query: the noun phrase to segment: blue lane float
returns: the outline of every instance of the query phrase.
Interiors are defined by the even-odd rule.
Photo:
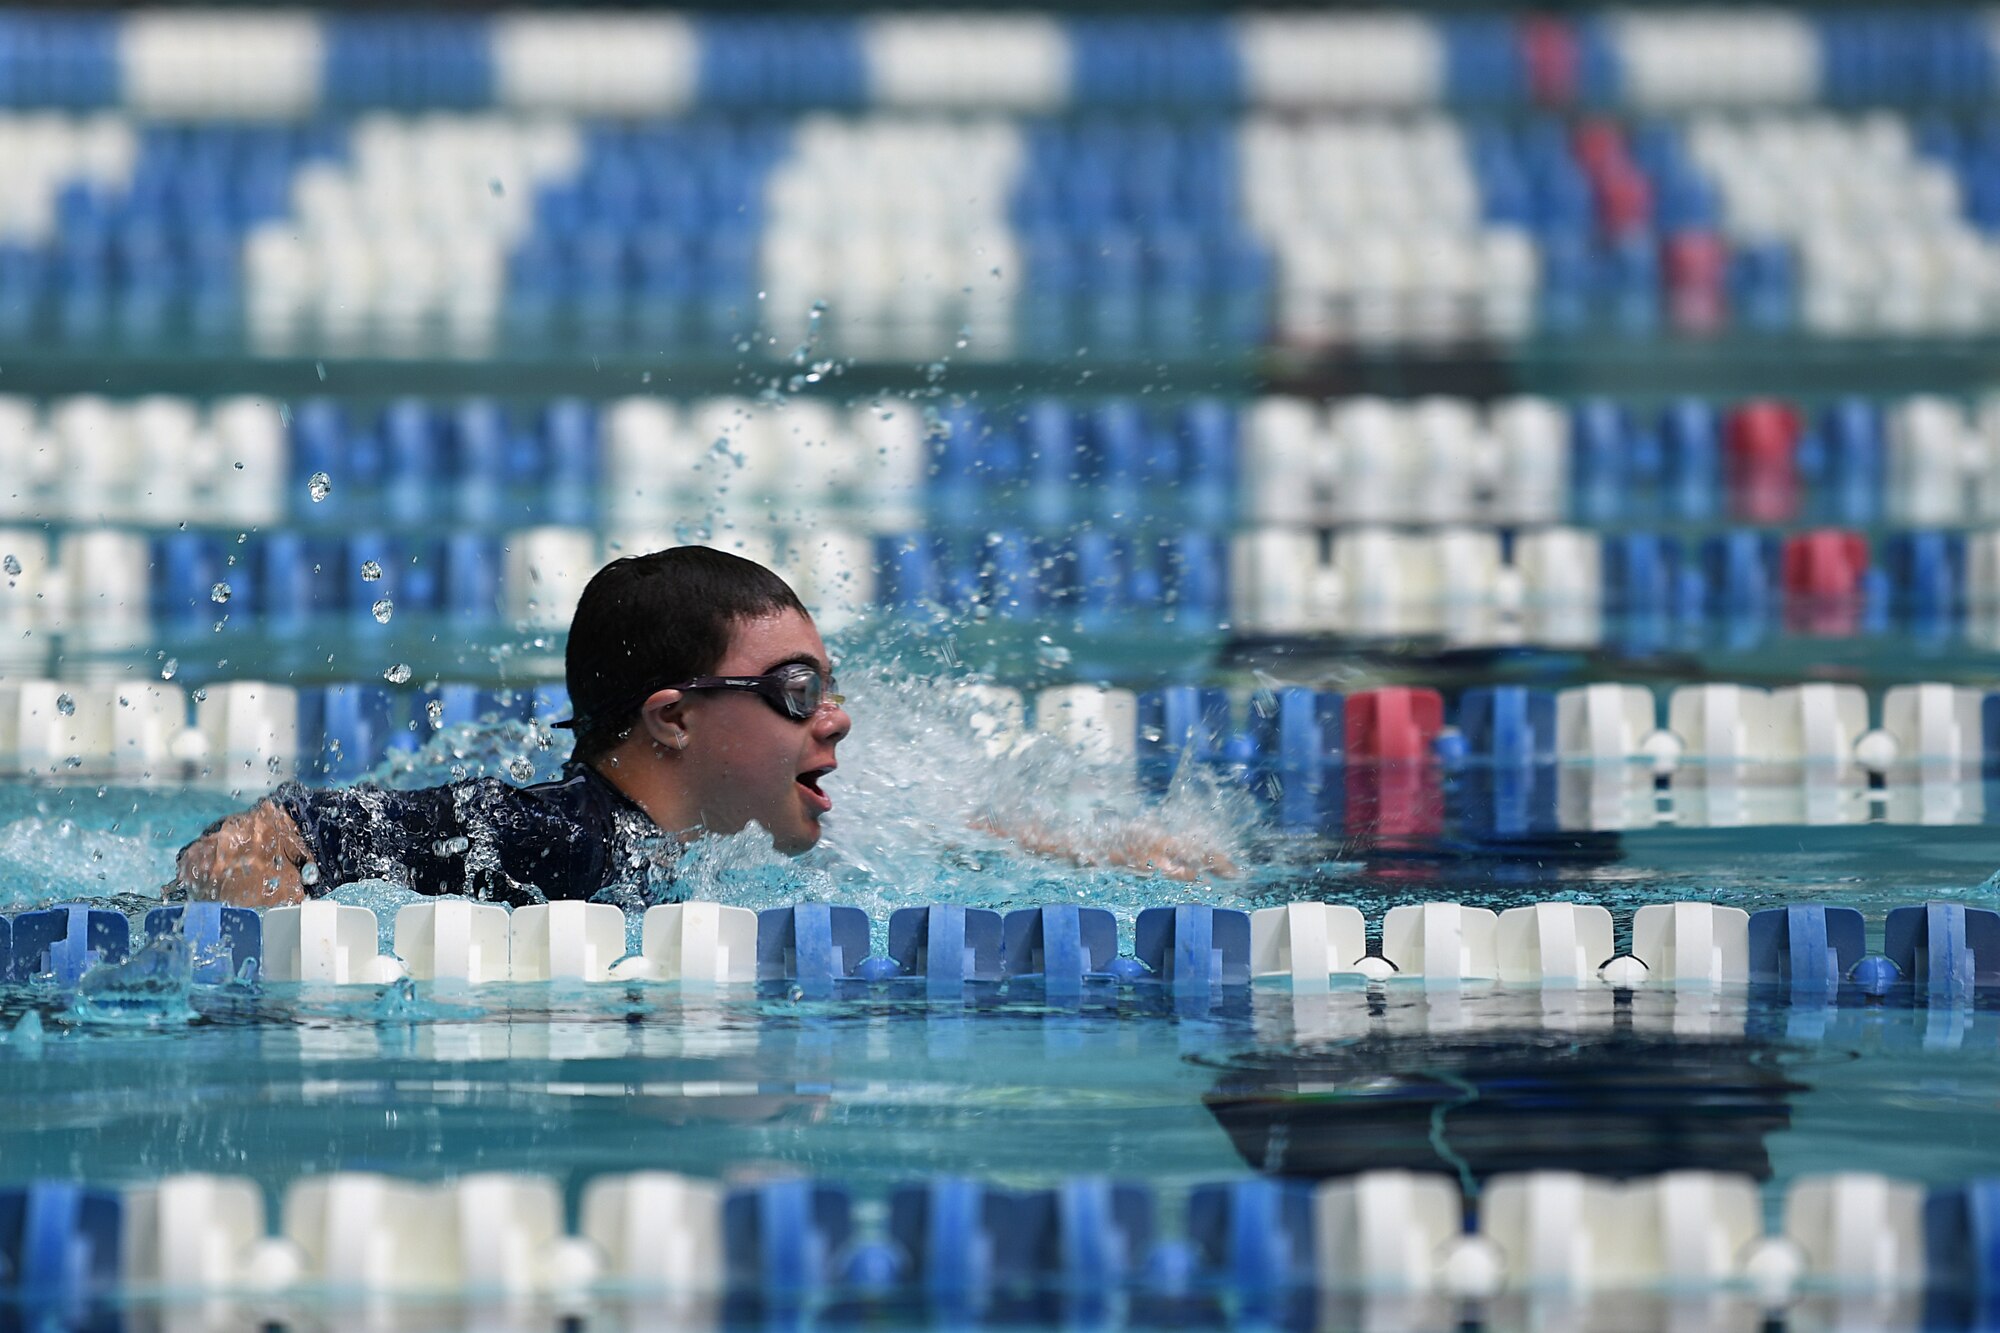
[[[124,1206],[121,1195],[62,1181],[39,1181],[23,1187],[0,1188],[0,1295],[35,1304],[69,1302],[109,1292],[121,1279]]]
[[[627,1213],[589,1208],[575,1236],[563,1226],[560,1182],[548,1177],[421,1182],[359,1172],[294,1180],[274,1218],[258,1182],[198,1174],[135,1182],[119,1194],[46,1179],[0,1190],[0,1318],[24,1328],[109,1326],[82,1318],[97,1299],[157,1299],[163,1280],[189,1295],[261,1293],[278,1300],[322,1298],[330,1289],[372,1300],[410,1295],[404,1271],[384,1272],[366,1256],[380,1244],[457,1242],[421,1274],[429,1296],[453,1302],[490,1296],[492,1266],[457,1257],[487,1251],[532,1222],[544,1242],[583,1241],[561,1274],[523,1273],[519,1293],[527,1299],[719,1298],[723,1327],[746,1315],[892,1318],[918,1309],[1000,1328],[1093,1314],[1123,1327],[1314,1326],[1323,1297],[1373,1289],[1424,1302],[1549,1295],[1574,1315],[1579,1291],[1494,1262],[1495,1246],[1569,1251],[1573,1238],[1654,1226],[1669,1188],[1691,1247],[1642,1250],[1626,1267],[1588,1256],[1571,1271],[1621,1302],[1633,1294],[1744,1296],[1781,1309],[1796,1295],[1819,1295],[1837,1273],[1843,1299],[1982,1298],[2000,1288],[2000,1181],[1980,1177],[1931,1186],[1860,1171],[1800,1176],[1766,1212],[1752,1175],[1707,1171],[1628,1179],[1552,1171],[1505,1173],[1468,1197],[1457,1175],[1385,1170],[1308,1182],[1246,1177],[1196,1183],[1188,1192],[1084,1175],[1021,1191],[955,1175],[898,1179],[878,1210],[865,1186],[798,1176],[723,1188],[654,1171],[597,1177],[585,1195],[643,1193],[654,1206]],[[668,1275],[600,1261],[604,1248],[667,1242],[721,1261]],[[263,1263],[302,1245],[323,1263],[310,1269]],[[329,1214],[322,1204],[336,1190],[362,1205]],[[1586,1215],[1570,1206],[1580,1191],[1596,1199]],[[1965,1320],[1932,1317],[1925,1326],[1965,1326]]]
[[[789,1178],[734,1191],[723,1202],[724,1257],[731,1283],[741,1290],[756,1291],[765,1301],[790,1302],[824,1291],[838,1277],[834,1262],[853,1232],[852,1201],[847,1189]]]
[[[953,904],[939,904],[923,907],[898,909],[889,916],[887,948],[889,956],[906,977],[922,978],[931,989],[957,989],[968,983],[998,983],[1004,976],[1002,963],[1003,923],[999,912]]]
[[[100,962],[123,962],[129,953],[130,929],[128,920],[121,912],[79,904],[70,904],[17,914],[13,919],[12,981],[31,982],[46,976],[60,986],[73,986],[86,970]]]
[[[1250,984],[1250,917],[1245,911],[1184,903],[1179,906],[1146,908],[1139,913],[1135,926],[1135,955],[1155,977],[1177,990],[1201,990]]]
[[[911,1278],[933,1300],[946,1307],[968,1308],[989,1290],[994,1280],[998,1232],[1006,1223],[1007,1198],[978,1181],[957,1177],[938,1177],[917,1185],[901,1186],[890,1193],[889,1236],[910,1258]]]
[[[228,906],[213,902],[196,902],[178,906],[151,909],[145,916],[144,929],[149,939],[177,934],[185,938],[196,984],[219,985],[243,975],[247,966],[262,962],[262,919],[254,909]]]
[[[760,980],[822,984],[866,975],[861,970],[870,953],[870,923],[867,914],[857,907],[820,904],[800,904],[793,907],[769,909],[758,913],[758,976]]]
[[[1002,966],[1010,979],[1038,980],[1052,993],[1076,993],[1087,980],[1112,977],[1110,971],[1118,956],[1118,926],[1110,910],[1066,904],[1011,911],[1003,920]]]
[[[2000,983],[2000,912],[1956,903],[1934,902],[1892,909],[1885,920],[1883,955],[1912,983],[1932,995],[1943,997],[1969,996],[1974,989]]]
[[[1195,1187],[1187,1204],[1187,1233],[1195,1259],[1195,1280],[1203,1290],[1233,1290],[1242,1304],[1239,1315],[1296,1326],[1289,1319],[1313,1287],[1316,1259],[1311,1187],[1300,1181],[1254,1179]]]
[[[1093,1178],[1066,1180],[1058,1188],[1018,1192],[1011,1199],[999,1231],[997,1268],[1002,1281],[1024,1287],[1080,1293],[1103,1293],[1128,1281],[1150,1246],[1154,1228],[1151,1192],[1142,1186]]]
[[[932,995],[1074,1003],[1088,997],[1117,1004],[1122,996],[1191,1013],[1244,1006],[1253,981],[1325,984],[1336,979],[1393,984],[1360,942],[1365,926],[1353,912],[1355,940],[1337,952],[1285,955],[1300,910],[1349,911],[1334,905],[1300,903],[1248,912],[1198,903],[1143,909],[1134,922],[1131,953],[1120,953],[1119,925],[1110,910],[1064,903],[1007,912],[947,903],[899,909],[889,917],[885,953],[872,953],[873,926],[865,910],[849,905],[806,903],[756,913],[753,972],[737,980],[800,988],[815,995],[894,998],[899,987],[920,981]],[[1743,919],[1744,952],[1713,980],[1749,989],[1769,1005],[1967,1005],[2000,987],[2000,910],[1934,901],[1891,910],[1879,950],[1870,951],[1866,922],[1855,908],[1809,903],[1764,910]],[[116,911],[77,904],[0,917],[0,941],[12,940],[10,981],[73,988],[96,963],[123,963],[129,955],[125,917]],[[262,976],[262,918],[251,909],[191,902],[151,910],[144,921],[148,940],[185,939],[193,984],[209,987]],[[1537,983],[1543,975],[1527,962],[1509,971],[1448,971],[1428,978],[1483,986]],[[1560,975],[1565,981],[1631,985],[1629,971]],[[369,917],[368,909],[323,904],[303,910],[332,910]],[[605,980],[634,981],[646,974],[615,968]],[[1402,971],[1422,979],[1417,963],[1401,959]]]
[[[1769,909],[1752,914],[1749,925],[1749,978],[1752,984],[1783,986],[1795,995],[1804,992],[1832,996],[1866,952],[1866,922],[1857,909],[1811,904]]]

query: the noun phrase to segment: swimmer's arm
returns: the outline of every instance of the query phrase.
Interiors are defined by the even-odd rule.
[[[1190,882],[1207,877],[1232,878],[1239,872],[1232,858],[1221,849],[1169,829],[1149,818],[1135,819],[1086,843],[1031,819],[1000,820],[990,815],[973,820],[973,828],[1008,840],[1033,853],[1067,861],[1080,866],[1114,866],[1153,871],[1173,879]]]
[[[193,899],[218,901],[230,905],[261,908],[299,903],[307,896],[300,871],[313,857],[294,820],[274,802],[268,800],[221,821],[179,852],[175,880]]]

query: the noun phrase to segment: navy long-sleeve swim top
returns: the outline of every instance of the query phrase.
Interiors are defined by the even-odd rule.
[[[545,900],[587,899],[622,886],[654,898],[663,872],[670,878],[674,846],[638,805],[587,764],[571,761],[557,779],[518,788],[497,778],[479,778],[421,790],[395,790],[369,786],[322,790],[287,782],[270,797],[297,825],[319,875],[306,891],[314,897],[356,880],[382,879],[428,894],[458,894],[514,905]]]

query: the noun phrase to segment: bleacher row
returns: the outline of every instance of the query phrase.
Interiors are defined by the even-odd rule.
[[[297,122],[154,124],[119,113],[0,112],[0,154],[22,165],[0,203],[0,338],[251,339],[260,350],[478,350],[579,341],[797,359],[804,385],[846,357],[932,360],[1239,355],[1262,347],[1498,343],[1537,334],[1987,334],[2000,327],[2000,120],[1967,114],[1784,112],[1614,119],[1375,116],[1046,119],[772,114],[630,122],[466,112]]]
[[[786,22],[763,16],[603,15],[531,10],[476,17],[313,13],[54,13],[21,9],[0,14],[0,107],[122,107],[157,117],[290,116],[361,107],[553,109],[655,115],[696,107],[1110,108],[1536,106],[1833,105],[1978,102],[2000,88],[1995,72],[2000,39],[1986,10],[1948,6],[1913,12],[1694,9],[1439,17],[1355,11],[1158,19],[895,13]]]
[[[432,1184],[361,1171],[300,1178],[286,1188],[275,1234],[255,1181],[185,1174],[113,1191],[48,1179],[0,1191],[0,1216],[20,1219],[0,1268],[0,1294],[77,1302],[115,1295],[362,1293],[581,1298],[596,1290],[735,1297],[776,1312],[830,1304],[852,1313],[899,1298],[968,1317],[1110,1316],[1128,1299],[1133,1320],[1222,1316],[1226,1308],[1280,1327],[1309,1327],[1315,1290],[1478,1298],[1505,1294],[1675,1289],[1704,1294],[1734,1288],[1748,1301],[1779,1308],[1806,1292],[1986,1291],[1993,1281],[1995,1180],[1935,1186],[1859,1172],[1798,1177],[1767,1231],[1761,1187],[1751,1176],[1692,1170],[1622,1181],[1557,1170],[1495,1176],[1468,1202],[1456,1178],[1386,1169],[1317,1183],[1243,1178],[1171,1191],[1098,1177],[1069,1177],[1050,1187],[1011,1188],[945,1175],[892,1186],[882,1210],[837,1181],[784,1177],[734,1185],[660,1172],[600,1175],[585,1185],[575,1234],[566,1229],[562,1183],[548,1176],[486,1172]]]
[[[1234,522],[1321,528],[1360,524],[1819,524],[1945,527],[2000,522],[2000,404],[1921,396],[1889,401],[1847,397],[1821,407],[1768,399],[1723,403],[1687,396],[1656,409],[1610,399],[1393,400],[1266,397],[1241,407],[1205,397],[1162,408],[1139,398],[1037,399],[1011,410],[796,399],[777,409],[742,398],[554,400],[524,408],[481,397],[451,403],[404,398],[376,408],[316,397],[287,408],[257,399],[0,398],[0,460],[15,479],[0,498],[0,517],[237,528],[275,524],[434,528],[440,512],[466,527],[534,522],[625,526],[698,519],[720,507],[748,528],[839,510],[872,532],[905,532],[930,516],[950,527],[997,513],[1041,533],[1082,521],[1224,530]]]
[[[860,907],[814,903],[758,911],[711,902],[678,902],[645,909],[639,951],[628,954],[627,913],[613,903],[565,901],[512,908],[456,898],[412,903],[397,910],[391,953],[380,953],[379,919],[371,909],[321,899],[262,911],[207,902],[150,909],[144,921],[147,948],[185,951],[193,985],[246,981],[373,986],[394,981],[776,983],[822,993],[867,994],[850,984],[911,982],[926,995],[1075,996],[1105,987],[1153,985],[1206,996],[1276,978],[1304,991],[1325,989],[1336,977],[1376,983],[1400,977],[1438,985],[1488,981],[1542,987],[1752,986],[1768,996],[1828,1004],[1905,994],[1939,1005],[1967,1004],[2000,983],[2000,910],[1933,901],[1889,909],[1874,953],[1865,917],[1853,907],[1801,904],[1755,912],[1693,901],[1642,906],[1630,920],[1629,951],[1620,953],[1612,913],[1602,906],[1547,901],[1496,911],[1449,902],[1406,904],[1386,911],[1372,951],[1363,914],[1351,906],[1308,901],[1250,911],[1191,904],[1143,908],[1124,947],[1112,911],[1072,903],[1007,911],[943,904],[894,909],[878,955],[870,916]],[[132,954],[130,921],[116,910],[76,902],[0,917],[0,977],[18,983],[116,990],[104,977]]]

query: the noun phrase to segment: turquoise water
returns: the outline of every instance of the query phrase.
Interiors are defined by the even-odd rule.
[[[0,1155],[12,1178],[70,1178],[117,1187],[191,1170],[252,1178],[274,1206],[289,1183],[316,1172],[372,1170],[423,1180],[496,1169],[553,1176],[574,1206],[591,1177],[650,1168],[733,1182],[800,1173],[849,1185],[867,1219],[897,1183],[943,1173],[1025,1188],[1101,1173],[1154,1186],[1166,1217],[1193,1185],[1263,1171],[1319,1180],[1388,1166],[1450,1173],[1474,1190],[1497,1173],[1553,1167],[1632,1177],[1689,1167],[1756,1175],[1773,1218],[1788,1183],[1832,1170],[1872,1171],[1943,1187],[2000,1171],[2000,1006],[1884,1002],[1797,1003],[1762,992],[1347,984],[1311,995],[1278,981],[1196,998],[1141,987],[1095,993],[1066,1008],[994,988],[934,1000],[881,986],[816,998],[779,986],[582,985],[198,986],[171,948],[90,974],[78,989],[0,988]],[[1356,905],[1375,930],[1388,907],[1439,899],[1498,909],[1551,898],[1609,906],[1623,938],[1638,906],[1690,898],[1756,909],[1811,901],[1860,907],[1876,933],[1890,907],[1940,898],[1993,906],[1997,839],[1984,821],[1920,826],[1899,794],[1842,793],[1843,824],[1701,828],[1696,816],[1723,805],[1692,776],[1667,800],[1638,787],[1627,829],[1477,835],[1447,819],[1430,832],[1377,838],[1352,823],[1287,828],[1229,774],[1184,773],[1163,797],[1145,792],[1125,765],[1093,765],[1046,741],[1002,749],[979,741],[947,687],[967,677],[880,660],[842,668],[857,726],[829,788],[837,802],[824,846],[797,862],[775,856],[754,834],[702,844],[683,865],[678,892],[758,908],[816,899],[866,907],[881,933],[893,909],[944,900],[1005,909],[1070,900],[1113,908],[1126,938],[1144,906],[1189,901],[1248,908],[1312,899]],[[61,784],[19,779],[0,784],[0,902],[8,910],[89,897],[136,914],[156,903],[178,845],[252,795],[191,783],[104,787],[80,774]],[[974,827],[995,815],[1059,829],[1087,852],[1134,828],[1168,829],[1229,855],[1242,873],[1193,884],[1033,857]],[[560,766],[563,742],[527,725],[451,729],[377,775],[396,786]],[[1757,1327],[1754,1303],[1668,1305],[1622,1296],[1590,1308],[1502,1301],[1484,1309],[1486,1327]],[[1450,1327],[1452,1308],[1326,1296],[1321,1326]],[[1885,1326],[1917,1317],[1900,1297],[1863,1308],[1794,1306],[1794,1325]],[[496,1326],[492,1311],[387,1301],[380,1326]],[[701,1322],[714,1312],[599,1304],[609,1326]],[[379,882],[336,891],[388,920],[413,894]],[[1976,781],[1945,791],[1969,820],[1999,805]],[[558,1311],[511,1306],[497,1326],[552,1327]],[[1805,775],[1767,770],[1754,790],[1782,792]],[[273,1312],[204,1306],[226,1326]],[[340,1311],[292,1311],[284,1319],[340,1326]]]

